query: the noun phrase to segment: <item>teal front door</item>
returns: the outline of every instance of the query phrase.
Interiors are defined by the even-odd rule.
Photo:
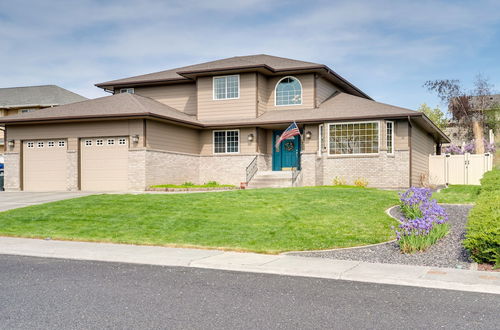
[[[300,136],[295,136],[281,142],[278,148],[276,148],[276,143],[283,132],[282,130],[274,130],[273,133],[273,171],[291,170],[293,168],[299,168],[300,166],[299,160],[300,146]]]

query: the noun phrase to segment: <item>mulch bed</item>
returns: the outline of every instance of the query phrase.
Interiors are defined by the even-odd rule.
[[[342,249],[326,251],[308,252],[296,252],[286,253],[291,255],[361,261],[377,263],[381,263],[402,264],[469,269],[472,263],[469,253],[462,245],[462,241],[465,236],[465,228],[467,216],[473,205],[450,205],[442,204],[449,216],[450,231],[448,235],[432,246],[424,252],[412,254],[402,254],[396,242],[390,242],[383,244],[364,248],[346,249]],[[397,218],[401,216],[398,208],[391,209],[391,215]]]

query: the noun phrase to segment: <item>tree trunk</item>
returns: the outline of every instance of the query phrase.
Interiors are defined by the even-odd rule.
[[[475,141],[475,153],[478,154],[484,154],[485,150],[484,149],[484,135],[483,128],[480,122],[476,120],[475,119],[472,123],[472,127]]]

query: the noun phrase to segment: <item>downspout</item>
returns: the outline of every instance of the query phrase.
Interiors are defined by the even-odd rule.
[[[411,118],[412,117],[408,116],[408,136],[409,156],[409,187],[413,186],[412,185],[412,129]]]

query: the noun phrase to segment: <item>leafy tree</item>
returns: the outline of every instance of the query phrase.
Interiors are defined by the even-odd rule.
[[[422,112],[438,126],[441,130],[445,129],[448,125],[448,120],[445,113],[438,107],[436,107],[433,109],[430,107],[425,103],[424,103],[419,107],[418,112]]]
[[[472,90],[466,90],[459,80],[451,80],[447,79],[443,80],[428,81],[423,85],[430,91],[436,93],[443,103],[447,104],[449,113],[455,124],[465,130],[469,139],[472,137],[477,141],[483,141],[485,131],[487,122],[485,112],[493,106],[490,96],[492,92],[493,85],[490,84],[488,80],[480,75],[477,75],[474,81],[474,86]],[[484,153],[484,147],[481,142],[476,145],[476,153]]]

